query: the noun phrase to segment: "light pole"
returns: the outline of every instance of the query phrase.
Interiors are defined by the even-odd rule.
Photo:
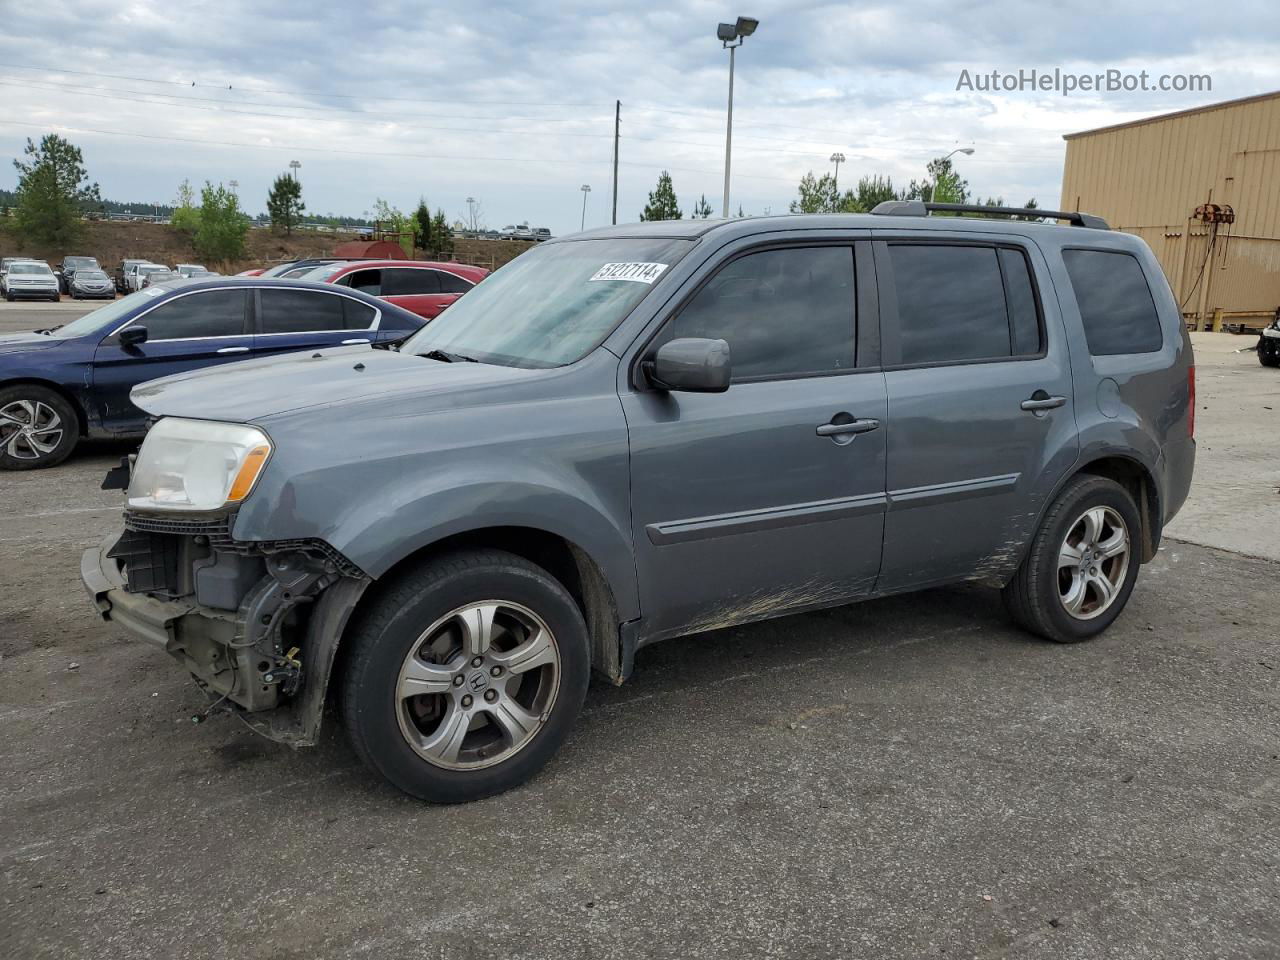
[[[585,229],[585,214],[588,194],[591,192],[591,186],[587,184],[583,184],[580,188],[583,195],[583,199],[582,216],[580,226],[580,230]]]
[[[838,193],[838,170],[841,162],[845,162],[846,158],[844,154],[840,152],[834,152],[830,158],[830,162],[835,163],[835,168],[833,180],[833,189]]]
[[[476,230],[475,216],[474,211],[475,198],[471,197],[466,197],[466,203],[468,204],[469,216],[469,221],[470,227],[473,232]]]
[[[236,194],[238,190],[239,182],[236,180],[230,180],[229,185],[233,193]]]
[[[738,17],[734,24],[722,23],[718,25],[717,36],[722,42],[722,46],[730,52],[729,87],[726,132],[726,146],[722,217],[727,219],[729,215],[731,152],[733,101],[733,85],[736,48],[742,45],[746,37],[754,33],[759,24],[758,19],[747,17]]]
[[[975,152],[975,148],[971,147],[960,147],[962,148],[957,148],[946,155],[942,160],[948,160],[957,153],[961,153],[967,155],[973,155]]]
[[[300,161],[294,160],[290,160],[289,166],[291,169],[293,178],[297,183],[298,176],[297,172],[301,165]]]

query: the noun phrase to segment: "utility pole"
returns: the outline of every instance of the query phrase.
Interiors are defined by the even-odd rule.
[[[846,160],[845,154],[839,152],[835,152],[830,156],[830,161],[834,163],[835,167],[833,179],[833,190],[838,194],[838,172],[840,163]]]
[[[615,126],[613,168],[612,221],[615,226],[617,221],[618,177],[619,155],[620,125],[620,112],[621,102],[617,99],[615,107]]]
[[[291,168],[292,176],[296,183],[298,178],[297,171],[301,165],[300,161],[294,160],[290,160],[289,167]]]
[[[585,229],[585,215],[587,200],[587,196],[591,191],[591,187],[587,184],[583,184],[580,188],[583,195],[583,199],[582,216],[580,226],[580,230]]]

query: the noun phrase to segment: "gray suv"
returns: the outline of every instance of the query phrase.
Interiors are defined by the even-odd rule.
[[[872,215],[663,222],[608,228],[540,244],[494,274],[394,351],[360,345],[292,354],[170,377],[135,387],[131,400],[156,418],[136,458],[112,472],[128,493],[122,531],[83,555],[82,577],[101,616],[178,658],[215,702],[269,737],[295,746],[314,743],[327,703],[336,705],[356,750],[375,771],[415,797],[451,803],[493,794],[530,778],[563,743],[582,705],[592,668],[616,684],[631,674],[636,650],[653,642],[775,616],[966,580],[1001,588],[1013,620],[1050,641],[1078,642],[1100,634],[1119,614],[1188,491],[1194,462],[1192,352],[1175,300],[1149,247],[1087,215],[1036,211],[1070,225],[936,215],[943,205],[884,204]]]

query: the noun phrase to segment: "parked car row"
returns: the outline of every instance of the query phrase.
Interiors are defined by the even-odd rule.
[[[116,290],[120,293],[137,292],[152,283],[164,282],[177,278],[186,279],[219,276],[216,272],[197,264],[179,264],[173,268],[143,259],[130,258],[121,260],[115,271],[114,277]]]
[[[499,231],[485,231],[484,236],[494,239],[513,239],[533,241],[539,242],[552,239],[551,229],[545,227],[531,228],[527,222],[516,225],[509,225],[504,227]]]

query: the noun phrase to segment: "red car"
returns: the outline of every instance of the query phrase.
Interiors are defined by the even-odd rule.
[[[428,319],[435,317],[488,274],[486,269],[458,263],[402,260],[350,261],[324,265],[305,275],[303,279],[340,284],[388,301]]]

